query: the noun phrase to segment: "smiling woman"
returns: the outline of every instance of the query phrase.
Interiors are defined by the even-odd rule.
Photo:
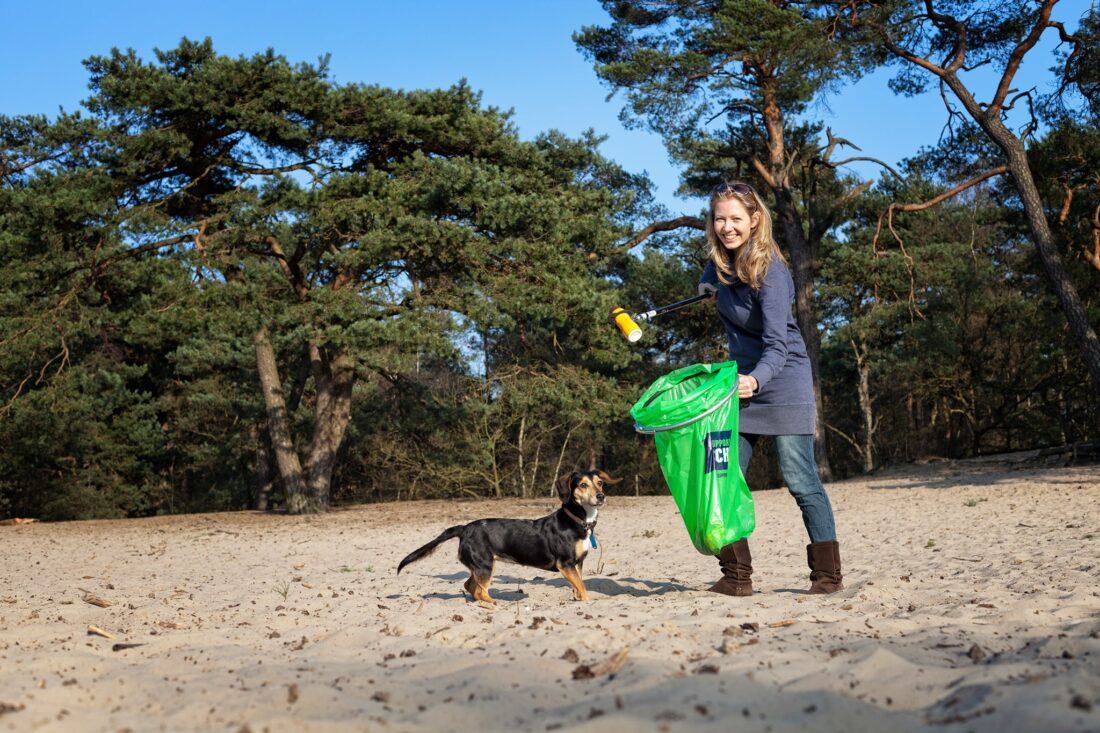
[[[700,292],[714,292],[718,313],[726,332],[730,359],[738,364],[738,394],[743,402],[739,422],[739,458],[742,474],[747,472],[753,449],[762,435],[774,436],[780,466],[790,491],[800,507],[811,542],[807,549],[813,593],[829,593],[843,588],[835,527],[830,501],[818,477],[813,444],[815,409],[812,374],[806,348],[791,308],[795,286],[772,234],[772,220],[769,210],[752,187],[744,182],[725,182],[713,188],[706,230],[710,259],[699,285]],[[721,548],[719,556],[724,577],[709,590],[730,595],[752,595],[752,565],[746,538]]]
[[[711,258],[717,269],[718,280],[727,286],[739,281],[749,284],[755,289],[760,288],[772,261],[784,259],[773,235],[772,217],[769,210],[750,185],[740,182],[718,184],[713,191],[711,198],[711,214],[706,223],[706,233]],[[742,245],[751,242],[751,246],[741,250]]]

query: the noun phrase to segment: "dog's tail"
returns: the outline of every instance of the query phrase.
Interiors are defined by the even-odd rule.
[[[398,575],[404,567],[412,563],[420,560],[432,554],[437,548],[441,544],[453,538],[460,536],[466,525],[458,525],[445,530],[440,536],[406,556],[398,565],[397,571]]]

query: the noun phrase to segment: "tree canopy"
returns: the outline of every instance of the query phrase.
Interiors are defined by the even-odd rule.
[[[0,438],[0,515],[65,519],[250,507],[318,511],[343,502],[450,496],[549,496],[558,474],[595,463],[626,479],[625,491],[658,492],[664,486],[650,441],[633,432],[627,410],[651,379],[680,365],[726,358],[713,313],[700,307],[661,316],[630,346],[606,320],[612,305],[636,312],[691,295],[706,256],[694,211],[672,220],[653,201],[647,180],[601,155],[595,130],[573,138],[551,129],[523,140],[506,112],[487,106],[464,81],[446,89],[405,91],[331,80],[325,63],[293,64],[273,50],[239,58],[218,54],[211,40],[186,40],[148,60],[118,49],[86,61],[91,91],[81,110],[54,116],[0,117]],[[731,2],[609,2],[613,25],[577,36],[602,78],[628,92],[631,119],[660,130],[684,168],[684,190],[697,190],[715,176],[747,175],[771,190],[774,206],[789,217],[783,244],[803,258],[801,306],[819,340],[818,377],[830,462],[840,476],[926,455],[960,456],[1095,440],[1099,402],[1034,242],[1035,221],[1014,178],[994,175],[950,198],[960,183],[1004,162],[978,121],[958,125],[951,146],[926,150],[875,182],[838,176],[835,157],[846,142],[809,117],[813,97],[889,54],[863,26],[831,27],[846,15],[826,3]],[[1048,125],[1029,132],[1024,152],[1049,234],[1089,322],[1096,323],[1100,250],[1094,59],[1068,49],[1061,59],[1077,101],[1052,97],[1041,107]],[[991,59],[1019,47],[1009,23],[987,40]],[[764,450],[749,480],[757,488],[779,481]],[[779,107],[780,128],[769,127],[769,99]],[[1070,33],[1095,34],[1094,15]],[[727,116],[725,124],[699,127],[714,112]]]

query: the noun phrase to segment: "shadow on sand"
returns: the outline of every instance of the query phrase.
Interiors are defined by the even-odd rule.
[[[584,580],[588,593],[603,596],[627,596],[636,597],[657,596],[694,590],[676,582],[643,580],[634,578],[609,579],[605,577],[589,577]],[[572,591],[563,577],[548,578],[537,576],[530,578],[520,578],[509,575],[494,576],[490,589],[491,596],[498,601],[520,601],[530,596],[522,587],[528,585],[536,585],[560,588],[564,598],[572,598]],[[456,582],[456,592],[430,592],[422,595],[422,599],[451,600],[465,598],[470,601],[469,597],[462,589],[462,584],[469,576],[466,572],[431,576],[437,579]]]

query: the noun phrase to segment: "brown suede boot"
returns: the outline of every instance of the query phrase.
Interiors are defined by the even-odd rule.
[[[840,554],[838,541],[815,542],[807,545],[807,557],[810,573],[811,586],[807,593],[814,594],[826,594],[835,592],[843,589]]]
[[[751,596],[753,592],[751,578],[752,571],[751,558],[747,539],[742,539],[721,548],[718,556],[723,576],[719,581],[707,590],[733,596]]]

